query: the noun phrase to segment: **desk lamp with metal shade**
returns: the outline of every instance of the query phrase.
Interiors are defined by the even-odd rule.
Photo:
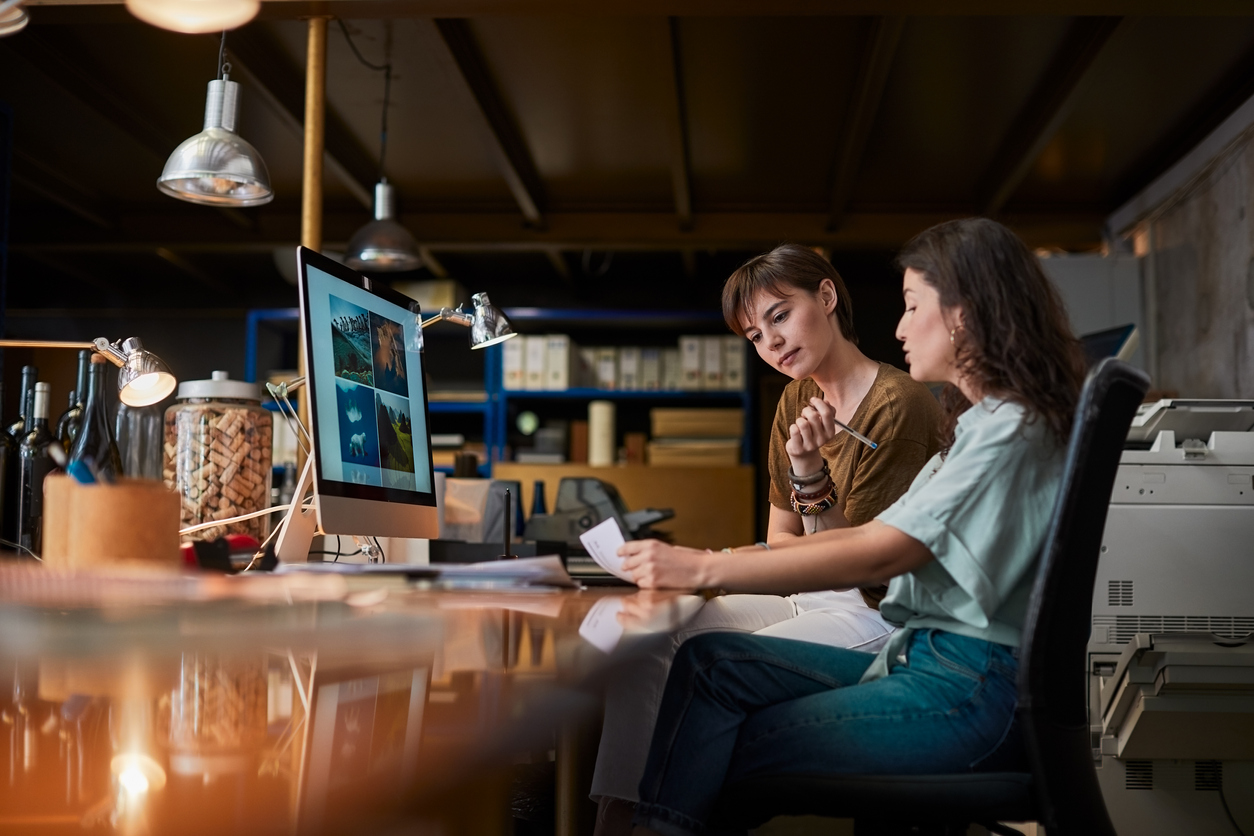
[[[128,406],[135,407],[149,406],[160,402],[173,392],[178,382],[164,361],[144,348],[138,338],[132,337],[110,343],[107,338],[100,337],[92,341],[0,340],[0,348],[14,347],[41,348],[90,349],[119,367],[118,382],[119,400]]]

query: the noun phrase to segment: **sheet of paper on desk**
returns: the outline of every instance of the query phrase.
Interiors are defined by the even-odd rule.
[[[439,569],[441,581],[455,581],[465,580],[470,582],[496,580],[510,581],[520,584],[571,587],[578,586],[567,573],[558,556],[551,555],[531,558],[521,558],[510,560],[497,560],[466,564],[432,564],[430,568]]]
[[[617,549],[626,542],[616,520],[611,517],[580,535],[580,539],[590,556],[604,569],[622,580],[633,582],[631,575],[622,568],[622,558],[618,556]]]

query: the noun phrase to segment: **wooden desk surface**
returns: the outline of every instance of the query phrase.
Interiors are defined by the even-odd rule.
[[[424,591],[397,585],[357,589],[339,600],[299,590],[291,602],[275,603],[273,579],[204,601],[171,592],[182,579],[123,579],[126,587],[84,603],[82,585],[102,584],[99,578],[64,579],[39,569],[17,573],[0,567],[0,733],[0,832],[78,833],[96,825],[122,833],[267,833],[368,832],[398,814],[441,810],[441,801],[468,815],[461,791],[499,778],[520,752],[551,750],[555,729],[595,703],[596,680],[644,642],[690,617],[702,603],[696,596],[606,588],[580,591],[472,592]],[[476,823],[470,830],[491,830],[509,822],[507,808],[497,803],[495,824]],[[615,642],[620,610],[628,616],[625,636]],[[600,649],[584,638],[600,624]]]

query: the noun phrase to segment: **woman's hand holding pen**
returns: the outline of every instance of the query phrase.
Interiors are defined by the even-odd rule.
[[[823,466],[821,448],[835,437],[837,432],[835,409],[824,400],[816,397],[810,399],[810,405],[805,407],[789,429],[789,438],[785,445],[785,450],[789,457],[793,472],[799,476],[805,476],[818,472]]]

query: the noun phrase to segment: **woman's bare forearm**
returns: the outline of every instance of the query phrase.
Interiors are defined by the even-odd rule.
[[[704,569],[703,585],[737,591],[783,594],[828,589],[874,586],[923,565],[933,557],[921,543],[893,528],[875,521],[863,526],[824,531],[808,537],[786,540],[772,547],[769,560],[745,560],[743,555],[713,554]]]

